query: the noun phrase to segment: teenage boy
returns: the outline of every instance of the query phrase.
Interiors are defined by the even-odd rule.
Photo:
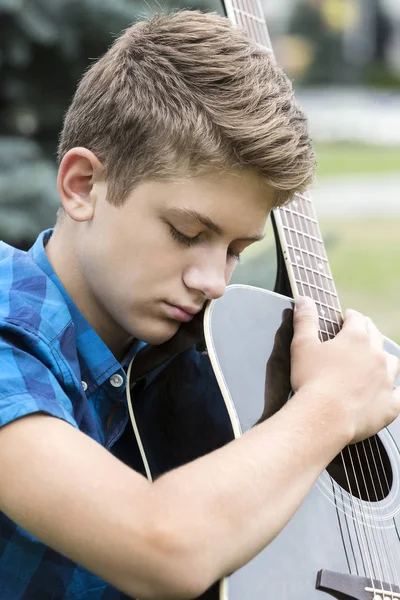
[[[234,441],[151,482],[119,459],[115,448],[129,421],[125,398],[126,364],[146,344],[157,346],[169,340],[201,310],[207,300],[222,296],[241,251],[262,237],[270,209],[285,202],[312,182],[315,161],[305,118],[294,101],[290,83],[270,57],[221,17],[185,11],[169,15],[159,14],[128,29],[84,75],[67,114],[60,139],[58,187],[62,206],[54,231],[43,232],[27,254],[2,244],[0,251],[0,511],[0,596],[2,600],[53,599],[194,598],[219,578],[237,569],[267,545],[289,520],[324,467],[346,444],[369,436],[391,422],[400,410],[400,392],[393,387],[399,361],[383,353],[382,337],[370,321],[357,312],[348,312],[338,337],[322,345],[318,340],[318,317],[311,302],[299,299],[295,315],[291,381],[295,395],[279,412]],[[190,349],[182,377],[193,372],[193,381],[186,391],[192,402],[209,402],[201,374],[209,369],[207,358]],[[150,377],[139,395],[163,394],[178,375],[169,364]]]

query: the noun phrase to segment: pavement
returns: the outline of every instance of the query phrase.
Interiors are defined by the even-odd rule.
[[[296,93],[296,98],[308,117],[311,134],[315,141],[348,141],[372,144],[391,145],[400,145],[400,92],[362,88],[351,88],[327,87],[325,88],[317,88],[299,89]]]
[[[308,117],[311,135],[315,142],[353,142],[399,147],[399,167],[398,172],[386,174],[370,174],[323,177],[312,191],[312,196],[318,216],[335,215],[361,215],[370,217],[383,216],[400,216],[400,92],[356,87],[331,87],[322,88],[296,89],[296,98]]]
[[[344,216],[385,217],[400,217],[400,169],[398,173],[379,175],[338,176],[322,179],[310,193],[318,216]]]

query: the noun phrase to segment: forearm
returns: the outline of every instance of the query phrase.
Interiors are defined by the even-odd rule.
[[[211,582],[219,576],[233,571],[251,558],[271,541],[285,525],[297,509],[322,470],[346,443],[346,436],[340,432],[341,416],[331,415],[329,405],[325,408],[321,403],[321,398],[309,393],[306,399],[299,393],[288,405],[270,419],[245,434],[241,438],[213,453],[162,477],[154,485],[157,499],[161,502],[162,519],[171,519],[170,529],[175,533],[170,538],[186,544],[185,560],[194,570],[199,571]]]

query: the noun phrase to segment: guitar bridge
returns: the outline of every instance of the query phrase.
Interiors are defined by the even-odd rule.
[[[340,600],[396,600],[400,599],[400,588],[396,585],[356,575],[346,574],[323,569],[318,572],[316,584],[316,589],[323,591]]]

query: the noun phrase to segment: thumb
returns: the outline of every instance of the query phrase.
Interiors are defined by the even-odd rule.
[[[319,318],[317,308],[315,303],[311,298],[304,296],[298,296],[295,302],[294,319],[294,329],[293,342],[298,343],[321,343],[319,337]]]

